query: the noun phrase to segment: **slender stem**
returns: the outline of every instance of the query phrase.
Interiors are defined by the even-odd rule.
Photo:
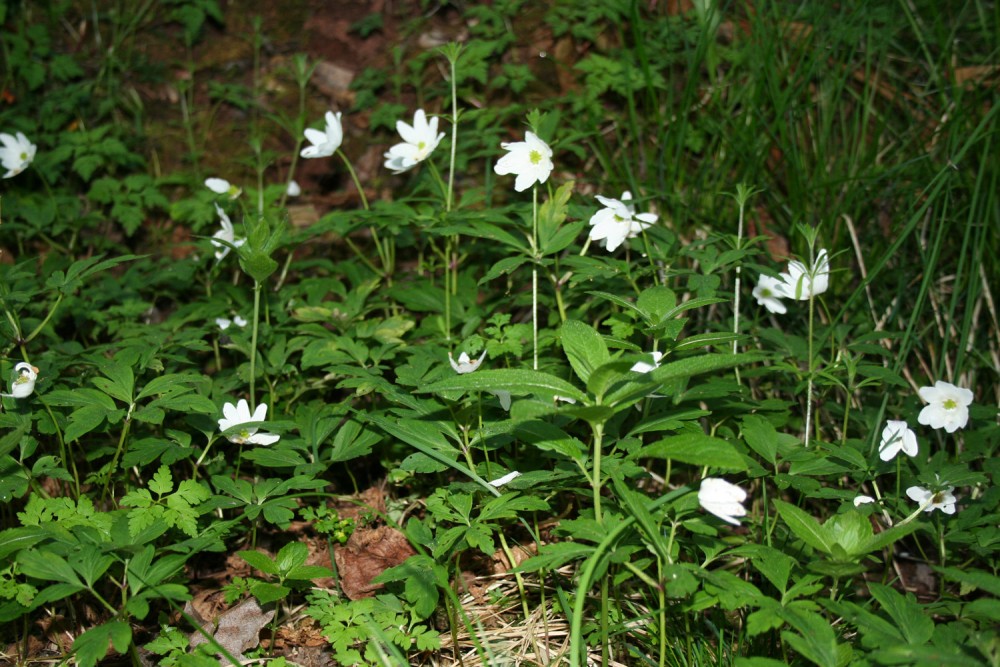
[[[63,299],[64,295],[60,293],[55,302],[51,307],[48,313],[41,323],[24,339],[24,343],[27,343],[34,339],[44,328],[53,316],[57,309]]]
[[[118,462],[122,453],[126,439],[130,429],[132,411],[136,405],[132,403],[126,416],[125,421],[114,456],[109,468],[102,496],[102,500],[108,497],[108,493],[110,486],[112,477],[117,467]]]
[[[533,338],[533,369],[538,371],[538,272],[537,263],[539,258],[538,245],[538,204],[537,183],[532,187],[533,199],[532,219],[533,223],[532,228],[532,247],[533,257],[532,280],[532,316]]]
[[[255,376],[259,321],[261,282],[254,280],[254,305],[252,335],[250,354],[250,398],[251,410],[254,410],[256,405],[255,394]]]
[[[601,471],[603,440],[603,424],[599,423],[593,426],[594,445],[593,458],[593,475],[592,482],[593,498],[595,518],[599,524],[603,522],[601,504],[601,492],[602,488]]]
[[[741,273],[742,263],[736,265],[736,272],[734,294],[734,317],[733,332],[735,336],[739,334],[740,309],[741,287]],[[736,249],[737,251],[741,248],[744,218],[745,204],[745,199],[740,198],[739,205],[738,231]],[[738,364],[734,368],[737,384],[741,384],[740,374]],[[738,345],[736,340],[733,341],[732,349],[734,356],[738,351]]]
[[[810,283],[809,309],[808,324],[808,369],[806,414],[804,446],[808,448],[810,443],[812,412],[813,386],[813,340],[814,322],[815,296],[812,292],[812,283]]]

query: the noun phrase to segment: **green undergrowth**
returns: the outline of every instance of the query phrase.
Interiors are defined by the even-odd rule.
[[[0,661],[31,663],[208,665],[246,660],[296,665],[292,629],[311,628],[333,664],[442,664],[475,655],[476,664],[784,665],[1000,665],[1000,554],[997,293],[1000,284],[996,80],[998,10],[994,2],[732,3],[554,2],[548,8],[521,0],[463,6],[461,40],[433,49],[418,45],[454,8],[413,1],[384,67],[357,72],[348,105],[330,110],[313,88],[317,63],[305,55],[272,59],[266,21],[250,20],[246,74],[197,60],[208,42],[228,33],[218,1],[1,3],[0,343],[4,394],[0,416]],[[225,639],[226,613],[203,626],[186,604],[207,587],[220,593],[228,610],[253,608],[240,642]],[[388,16],[373,14],[350,26],[357,40],[384,37]],[[163,36],[184,47],[166,68],[147,48]],[[416,158],[395,171],[371,163],[389,148]],[[149,92],[169,84],[179,93],[171,108],[156,108]],[[212,140],[226,116],[240,119],[223,144]],[[395,135],[398,120],[415,126],[418,140]],[[421,133],[420,108],[438,125]]]

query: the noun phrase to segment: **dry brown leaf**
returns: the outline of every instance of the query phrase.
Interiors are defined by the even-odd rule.
[[[216,642],[234,656],[241,658],[244,651],[254,648],[260,643],[259,633],[273,618],[275,610],[264,612],[255,599],[251,597],[220,614],[214,624],[210,621],[202,628],[208,633],[212,635]],[[201,632],[195,631],[190,637],[190,646],[195,647],[209,641]],[[212,629],[213,624],[215,629],[213,634]]]
[[[372,579],[387,569],[400,564],[415,553],[404,535],[391,527],[382,526],[374,529],[362,528],[356,529],[345,546],[334,548],[334,555],[341,580],[341,587],[346,596],[353,600],[371,596],[382,586],[371,584]]]

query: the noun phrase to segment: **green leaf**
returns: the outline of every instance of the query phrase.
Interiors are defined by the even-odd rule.
[[[777,444],[778,434],[772,424],[760,415],[753,414],[742,417],[742,435],[747,445],[767,462],[774,466],[777,462]]]
[[[49,529],[36,526],[25,526],[8,529],[0,532],[0,561],[2,561],[12,554],[27,549],[51,536]]]
[[[30,549],[18,553],[17,561],[23,573],[28,576],[49,581],[64,583],[83,588],[83,584],[74,569],[60,556],[49,551]]]
[[[840,651],[837,644],[835,635],[829,622],[817,613],[805,611],[795,611],[786,608],[780,612],[787,622],[802,634],[800,635],[787,631],[781,633],[782,639],[798,653],[821,667],[840,667]]]
[[[107,655],[109,643],[121,654],[125,653],[132,641],[132,632],[129,624],[121,621],[111,621],[91,629],[79,635],[73,643],[73,649],[76,659],[76,664],[80,667],[93,667]]]
[[[283,577],[291,570],[304,564],[308,556],[308,547],[300,542],[294,541],[288,543],[281,548],[276,556],[275,561],[279,572]]]
[[[873,597],[878,601],[882,608],[890,617],[907,642],[912,645],[919,645],[929,641],[934,631],[934,622],[931,617],[925,614],[919,604],[890,587],[871,582],[868,586]]]
[[[579,402],[586,402],[586,395],[571,384],[557,377],[539,371],[520,369],[489,369],[450,377],[418,389],[418,393],[439,393],[449,391],[486,391],[502,389],[515,395],[536,394],[551,400],[555,396],[574,399]]]
[[[249,587],[251,593],[262,605],[286,598],[292,589],[281,585],[273,584],[255,580],[252,580]]]
[[[743,471],[747,469],[746,463],[735,447],[726,441],[699,433],[685,433],[674,436],[669,436],[643,448],[637,453],[636,458],[652,458],[669,459],[698,466],[704,466],[729,471]]]
[[[647,395],[663,384],[676,380],[752,363],[763,359],[762,355],[756,353],[726,354],[717,354],[713,353],[683,359],[664,364],[634,381],[629,382],[609,394],[605,399],[605,403],[609,405],[629,404]]]
[[[602,337],[590,326],[576,320],[567,320],[560,328],[560,338],[564,352],[569,360],[571,366],[579,379],[586,385],[592,372],[610,360],[608,348]]]
[[[326,567],[309,565],[303,565],[290,569],[286,576],[286,580],[303,581],[309,581],[321,578],[332,577],[333,573],[331,569]]]
[[[168,466],[162,465],[158,470],[150,481],[148,487],[151,492],[161,496],[168,494],[173,490],[173,484],[171,472]]]
[[[774,501],[780,515],[794,535],[813,548],[826,554],[832,554],[834,542],[824,528],[811,516],[797,507],[776,498]]]
[[[263,553],[256,551],[240,551],[236,554],[254,568],[267,574],[275,575],[279,575],[279,568],[275,561]]]

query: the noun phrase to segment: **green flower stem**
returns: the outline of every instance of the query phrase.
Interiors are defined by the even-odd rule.
[[[814,373],[814,362],[813,358],[814,348],[814,343],[813,339],[814,327],[815,295],[812,288],[814,283],[810,282],[810,289],[808,323],[808,365],[807,398],[804,445],[807,449],[810,443],[811,429]],[[810,260],[812,266],[812,257]]]
[[[27,343],[36,338],[54,315],[64,297],[63,293],[60,293],[55,302],[50,308],[48,313],[40,324],[25,338],[23,342]]]
[[[538,250],[538,206],[537,183],[532,187],[533,201],[532,219],[533,223],[532,230],[532,249],[533,257],[532,280],[532,317],[533,339],[533,370],[538,370],[538,272],[537,263],[540,258]]]
[[[500,541],[501,547],[509,562],[514,570],[515,578],[521,600],[523,614],[525,619],[530,618],[531,614],[528,605],[527,595],[522,575],[517,569],[517,562],[512,551],[508,545],[504,531],[501,529],[496,531]]]
[[[251,410],[254,410],[256,406],[255,393],[255,376],[257,349],[260,304],[261,282],[254,280],[254,305],[252,335],[250,354],[250,400]]]
[[[391,254],[387,246],[383,246],[381,239],[375,226],[370,226],[370,231],[372,235],[372,239],[379,257],[383,270],[375,272],[391,283],[390,276],[392,272],[392,267]],[[345,165],[359,194],[363,207],[365,211],[370,211],[370,206],[367,197],[354,168],[344,152],[338,149],[337,153],[341,158]]]
[[[594,441],[593,456],[593,476],[591,480],[591,484],[593,492],[593,498],[595,518],[599,524],[603,522],[601,506],[601,492],[602,488],[601,471],[603,439],[603,423],[592,424]]]
[[[65,441],[62,431],[49,405],[40,396],[39,401],[49,416],[56,433],[60,451],[60,455],[64,468],[68,468],[72,470],[75,490],[75,498],[80,498],[80,479],[74,457],[68,455],[69,446]]]
[[[734,319],[733,330],[734,336],[739,334],[740,307],[741,287],[741,274],[742,264],[737,264],[736,271],[734,293]],[[737,191],[737,197],[739,206],[738,227],[736,250],[740,250],[742,243],[743,226],[746,200],[743,196],[743,188],[738,186]],[[741,384],[740,372],[738,365],[733,367],[737,384]],[[734,355],[738,353],[738,342],[734,340],[732,346],[732,350]]]
[[[102,499],[107,499],[112,477],[117,468],[118,462],[124,449],[124,445],[130,429],[131,419],[131,414],[135,407],[135,403],[131,403],[120,436],[114,456],[110,465],[102,494]]]

